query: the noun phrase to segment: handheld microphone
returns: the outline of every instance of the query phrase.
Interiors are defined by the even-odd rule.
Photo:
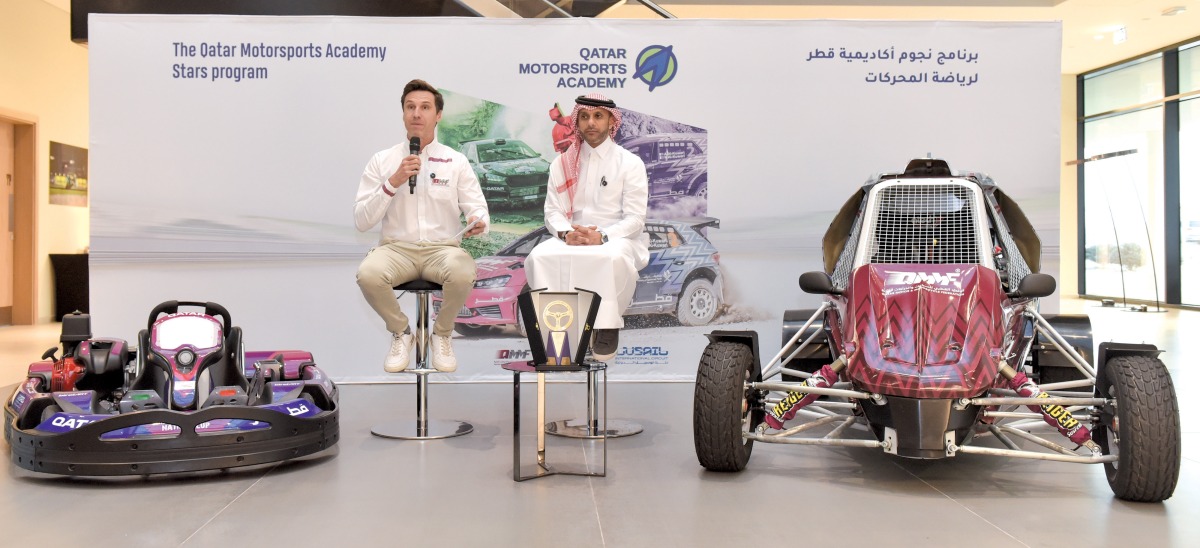
[[[410,139],[410,154],[415,155],[419,155],[420,151],[420,137],[415,136]],[[410,194],[414,194],[417,180],[416,173],[409,178]]]

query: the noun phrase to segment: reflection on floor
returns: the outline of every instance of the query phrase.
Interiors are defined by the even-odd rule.
[[[511,387],[506,384],[431,385],[430,416],[471,421],[476,431],[460,438],[420,442],[384,439],[370,435],[372,425],[413,414],[414,385],[344,385],[341,440],[336,449],[299,462],[176,478],[81,479],[37,476],[8,463],[0,478],[0,524],[6,546],[46,542],[63,546],[110,541],[126,546],[226,546],[249,543],[277,546],[727,546],[753,544],[943,545],[968,541],[972,546],[1194,545],[1200,534],[1200,413],[1196,399],[1182,390],[1200,380],[1192,364],[1200,354],[1184,346],[1182,334],[1200,332],[1200,312],[1141,314],[1070,300],[1063,308],[1092,315],[1097,341],[1153,342],[1163,348],[1180,395],[1184,440],[1182,473],[1174,497],[1162,505],[1129,503],[1113,499],[1100,467],[969,455],[934,462],[899,459],[875,451],[758,444],[746,472],[735,474],[708,473],[699,467],[694,456],[691,431],[692,385],[688,383],[610,383],[612,415],[644,424],[643,434],[609,441],[608,478],[551,477],[518,484],[511,480],[512,448]],[[0,385],[6,398],[28,365],[57,340],[58,324],[0,328]],[[552,388],[548,420],[583,416],[585,403],[582,384]],[[574,463],[594,456],[592,442],[550,438],[549,458]],[[524,439],[527,456],[534,440]],[[533,421],[528,406],[522,416]]]

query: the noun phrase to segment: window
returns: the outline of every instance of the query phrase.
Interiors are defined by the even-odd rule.
[[[1163,107],[1155,107],[1085,123],[1085,157],[1130,150],[1136,153],[1084,163],[1086,240],[1084,250],[1087,294],[1152,301],[1165,298],[1162,230],[1163,195],[1162,150],[1163,134]]]
[[[1080,292],[1097,297],[1200,306],[1200,157],[1195,153],[1200,147],[1200,41],[1195,41],[1079,77],[1083,101],[1077,110],[1082,119],[1081,138],[1084,158],[1133,150],[1137,152],[1089,161],[1082,166],[1080,217]]]
[[[1182,304],[1200,305],[1200,156],[1194,152],[1200,150],[1200,96],[1180,103],[1180,136],[1179,141],[1180,151],[1192,151],[1180,154],[1180,216],[1181,300]],[[1200,52],[1200,48],[1191,48],[1191,52]]]
[[[1186,93],[1200,90],[1200,42],[1196,42],[1180,49],[1179,56],[1179,93]],[[1181,145],[1181,150],[1189,150],[1184,147]]]
[[[1085,76],[1084,87],[1084,116],[1091,116],[1164,98],[1161,54],[1145,58],[1091,75]]]
[[[679,235],[673,227],[660,225],[651,225],[647,224],[645,230],[649,236],[649,250],[653,251],[677,247],[683,243]]]

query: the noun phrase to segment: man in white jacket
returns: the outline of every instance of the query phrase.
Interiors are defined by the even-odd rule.
[[[554,237],[544,241],[532,250],[525,262],[531,288],[555,291],[573,291],[578,288],[594,291],[602,298],[595,322],[592,345],[593,357],[600,362],[612,359],[618,350],[618,331],[624,324],[622,314],[631,302],[640,270],[649,262],[648,239],[643,231],[648,200],[647,175],[643,160],[612,141],[622,120],[614,102],[597,93],[578,97],[569,120],[575,131],[569,148],[551,164],[545,206],[545,224]]]
[[[459,246],[456,236],[462,227],[460,213],[471,223],[478,221],[463,237],[468,237],[485,232],[490,222],[486,202],[477,179],[464,155],[436,141],[436,125],[440,121],[444,102],[436,88],[421,80],[413,80],[405,86],[402,95],[403,119],[409,140],[375,154],[368,163],[361,178],[354,209],[356,229],[364,232],[383,222],[380,240],[358,267],[357,280],[364,297],[384,321],[393,338],[383,368],[388,372],[400,372],[407,368],[411,360],[413,341],[408,319],[403,313],[393,293],[394,285],[420,279],[443,285],[443,304],[432,330],[431,344],[432,366],[439,371],[455,371],[457,364],[450,343],[455,317],[464,304],[475,280],[476,266],[471,256]],[[410,141],[419,138],[420,154],[410,154]]]

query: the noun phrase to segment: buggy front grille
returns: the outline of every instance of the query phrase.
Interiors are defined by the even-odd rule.
[[[981,264],[976,196],[968,186],[949,183],[923,184],[900,183],[880,189],[869,214],[872,224],[869,248],[865,258],[867,263],[936,264]]]

